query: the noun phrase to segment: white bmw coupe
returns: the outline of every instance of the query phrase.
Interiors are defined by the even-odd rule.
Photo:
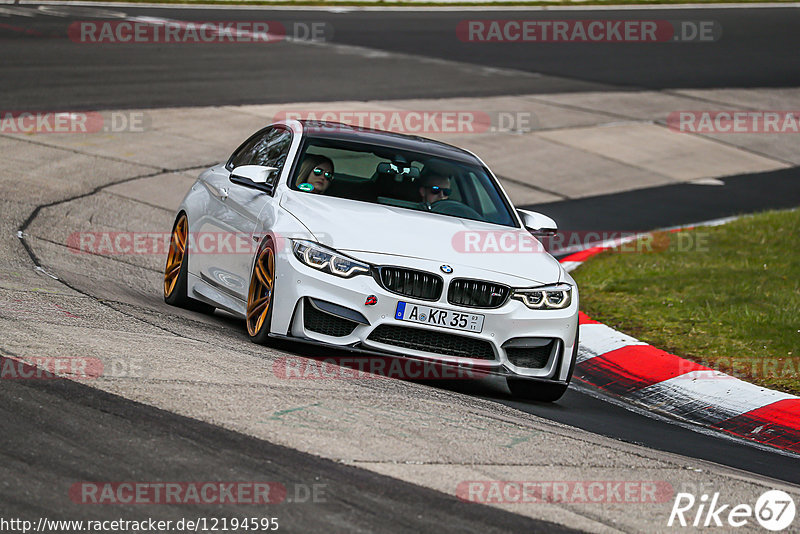
[[[407,358],[451,366],[470,366],[504,378],[515,397],[551,402],[563,396],[572,375],[578,348],[578,289],[569,274],[531,236],[555,232],[555,223],[545,215],[515,209],[494,175],[478,157],[468,151],[428,139],[330,123],[288,120],[272,124],[252,135],[226,161],[203,172],[182,201],[174,224],[164,277],[164,297],[168,304],[209,312],[219,307],[244,319],[249,337],[257,344],[280,338],[343,348],[374,356]],[[504,247],[474,247],[489,240]]]

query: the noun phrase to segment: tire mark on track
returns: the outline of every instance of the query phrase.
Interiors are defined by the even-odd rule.
[[[206,343],[207,341],[191,338],[169,329],[161,325],[146,320],[110,305],[110,301],[101,299],[79,288],[60,278],[49,274],[27,240],[25,232],[43,209],[52,207],[91,196],[96,194],[108,187],[133,181],[144,178],[148,178],[164,174],[176,173],[206,168],[214,164],[204,164],[175,169],[162,168],[152,172],[122,179],[95,187],[90,191],[37,206],[17,230],[19,240],[37,270],[44,272],[66,287],[76,292],[131,319],[139,321],[178,337]],[[29,141],[49,148],[53,147],[44,143]],[[131,163],[125,160],[105,157],[107,159]],[[86,153],[75,150],[68,150],[86,156]]]

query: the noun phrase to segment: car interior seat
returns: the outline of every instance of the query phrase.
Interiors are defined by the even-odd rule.
[[[415,181],[411,176],[403,174],[397,174],[389,172],[384,173],[376,172],[376,186],[377,196],[408,201],[420,201],[420,196],[418,190],[418,186]]]

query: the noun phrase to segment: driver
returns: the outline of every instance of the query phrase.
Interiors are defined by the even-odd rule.
[[[448,199],[451,193],[450,178],[433,172],[423,174],[419,190],[421,200],[427,209],[430,209],[431,205],[438,201]]]

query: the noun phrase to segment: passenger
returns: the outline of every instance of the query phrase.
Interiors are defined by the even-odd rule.
[[[321,194],[327,190],[334,178],[334,166],[332,161],[325,156],[312,154],[306,156],[301,165],[295,185],[301,190],[308,191],[311,185],[310,193]]]

